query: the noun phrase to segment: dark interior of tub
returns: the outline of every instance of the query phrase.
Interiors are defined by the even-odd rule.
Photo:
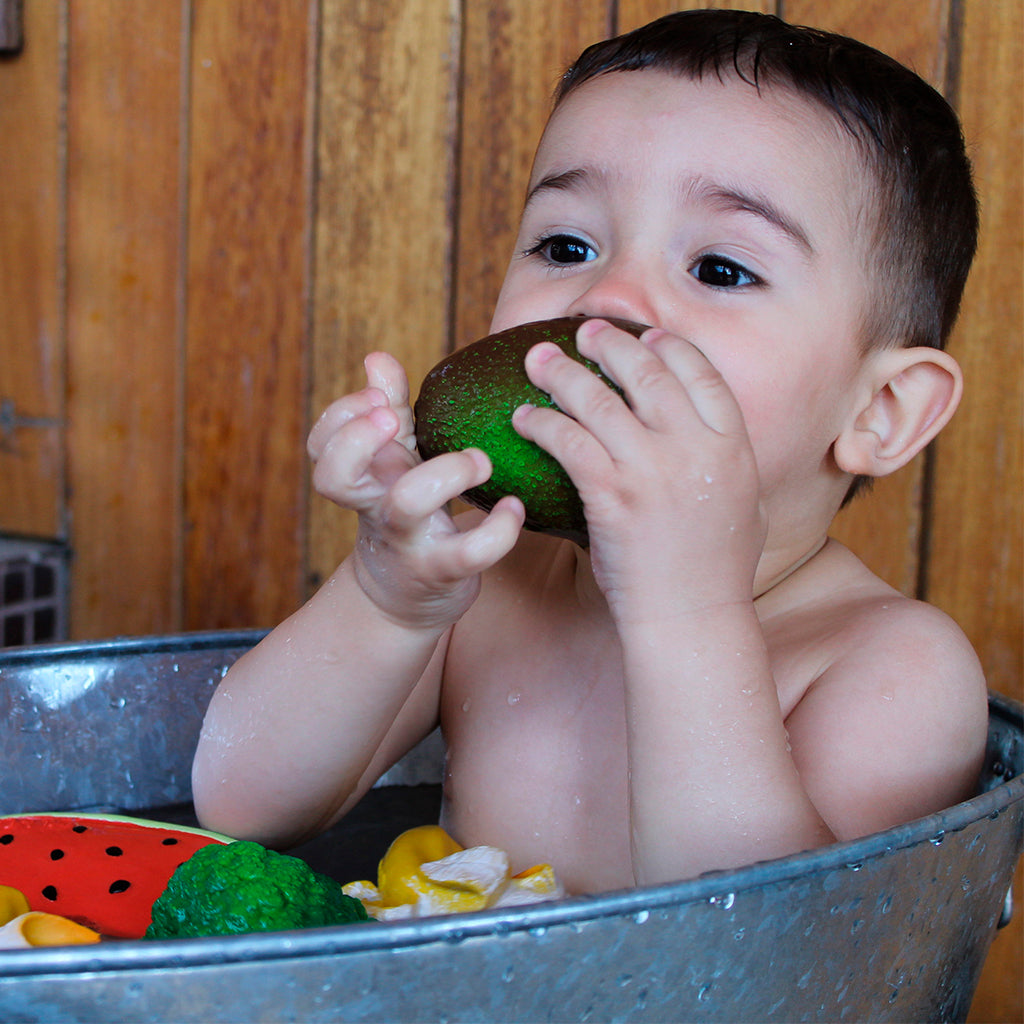
[[[314,870],[328,875],[343,883],[363,879],[376,881],[378,863],[391,841],[403,831],[421,824],[437,824],[441,801],[440,784],[422,784],[413,786],[390,786],[374,789],[338,824],[310,841],[286,851],[305,860]],[[199,825],[191,803],[129,811],[133,816],[189,826]]]

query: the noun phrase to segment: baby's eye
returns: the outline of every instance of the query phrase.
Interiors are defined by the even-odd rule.
[[[596,259],[597,253],[590,244],[577,237],[566,234],[558,234],[539,238],[524,254],[525,256],[539,255],[552,264],[561,265],[588,262]]]
[[[690,272],[703,284],[720,288],[732,288],[760,284],[761,280],[734,260],[714,255],[706,255],[697,260]]]

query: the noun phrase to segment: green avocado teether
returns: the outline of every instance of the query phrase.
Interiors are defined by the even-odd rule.
[[[507,493],[518,496],[525,504],[527,528],[570,538],[586,546],[587,528],[581,500],[571,480],[557,460],[534,443],[521,437],[511,425],[512,412],[522,403],[558,408],[549,395],[528,381],[524,366],[526,352],[542,340],[556,343],[568,356],[587,366],[617,392],[621,390],[601,374],[596,364],[580,355],[575,344],[576,331],[584,321],[582,317],[566,317],[520,325],[489,336],[453,353],[432,369],[425,379],[415,406],[416,436],[419,452],[425,460],[442,453],[476,447],[486,452],[493,464],[492,478],[462,496],[467,502],[486,511]],[[639,337],[647,327],[632,322],[608,318],[613,325]]]

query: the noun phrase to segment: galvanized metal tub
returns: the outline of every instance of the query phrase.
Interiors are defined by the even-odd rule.
[[[99,946],[0,952],[0,1019],[7,1021],[689,1021],[928,1021],[965,1019],[986,951],[1006,908],[1007,890],[1024,841],[1024,725],[1021,706],[992,694],[988,756],[978,796],[949,810],[857,841],[683,882],[505,910],[415,921],[210,939],[104,943]],[[86,644],[65,644],[0,652],[0,813],[103,807],[170,821],[188,814],[190,762],[204,707],[227,667],[261,634],[217,632]],[[362,876],[396,833],[436,812],[437,788],[431,781],[436,753],[428,748],[395,769],[353,815],[323,838],[296,852],[345,881]]]

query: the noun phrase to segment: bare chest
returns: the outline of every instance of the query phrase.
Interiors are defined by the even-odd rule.
[[[485,643],[453,647],[447,667],[442,706],[442,721],[448,752],[443,822],[465,844],[484,842],[507,849],[517,871],[541,862],[551,863],[570,889],[632,885],[628,837],[627,766],[622,666],[617,638],[572,615],[550,616],[542,608],[492,630]]]
[[[623,671],[620,644],[609,619],[585,613],[563,594],[561,601],[502,603],[502,613],[492,618],[482,612],[464,624],[470,641],[455,639],[449,652],[442,698],[442,721],[448,752],[443,823],[464,844],[488,843],[509,851],[516,871],[541,862],[551,863],[570,891],[606,890],[632,885],[628,788],[628,758]],[[776,634],[767,632],[784,717],[796,705],[812,677],[816,658],[807,656],[806,640],[785,629]]]

